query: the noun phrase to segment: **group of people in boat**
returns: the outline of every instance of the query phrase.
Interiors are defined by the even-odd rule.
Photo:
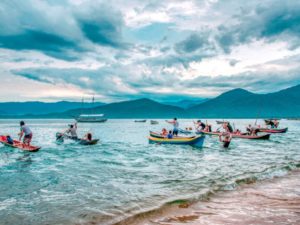
[[[174,118],[172,121],[166,120],[166,122],[173,125],[173,130],[169,130],[169,131],[165,128],[162,129],[161,134],[163,136],[169,139],[171,139],[175,136],[178,136],[179,130],[179,123],[177,119],[178,118]],[[222,142],[224,147],[227,148],[228,148],[232,138],[231,135],[231,134],[233,131],[232,126],[229,124],[231,123],[224,123],[223,126],[226,132],[219,135],[219,139],[221,143]],[[206,124],[201,121],[202,120],[197,120],[197,122],[194,122],[195,128],[199,133],[201,131],[212,132],[212,127],[210,124],[206,123]],[[193,129],[186,128],[187,131]]]
[[[73,140],[81,140],[92,141],[92,135],[90,132],[86,133],[84,137],[82,138],[78,138],[77,131],[77,123],[73,123],[75,124],[71,124],[67,125],[69,126],[67,130],[66,130],[58,136],[57,135],[57,139],[63,138],[64,135],[68,135],[68,139],[69,138]],[[20,142],[22,139],[22,141],[24,145],[28,145],[29,146],[31,142],[33,137],[33,133],[29,127],[30,126],[26,125],[24,121],[20,121],[20,132],[18,133],[19,139]],[[6,143],[13,145],[14,143],[14,141],[10,135],[6,135]]]
[[[237,129],[233,129],[233,126],[229,123],[231,122],[224,121],[222,124],[223,132],[218,131],[221,129],[219,128],[218,127],[217,132],[221,132],[220,133],[219,138],[220,142],[222,142],[225,148],[229,147],[232,138],[232,134],[237,135],[244,135],[257,136],[257,135],[260,130],[260,126],[252,126],[250,123],[246,128],[246,133],[242,133],[241,130]],[[163,127],[161,134],[163,136],[169,138],[169,139],[175,137],[173,136],[178,136],[179,130],[179,123],[176,117],[174,119],[170,121],[166,120],[166,122],[173,125],[173,130],[166,131],[168,130],[164,128]],[[200,120],[196,120],[198,121],[194,122],[195,128],[197,132],[212,132],[212,125],[208,124],[209,123],[204,123]],[[272,128],[277,128],[279,124],[278,120],[266,120],[266,124],[268,127],[268,124]],[[192,128],[187,128],[184,130],[188,131],[192,130]]]
[[[265,120],[266,124],[267,125],[268,125],[272,128],[278,128],[279,124],[279,121],[276,119],[268,119],[270,120]]]

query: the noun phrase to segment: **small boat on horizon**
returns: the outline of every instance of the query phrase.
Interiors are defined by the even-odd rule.
[[[134,122],[140,123],[144,123],[148,120],[145,119],[143,120],[134,120]]]
[[[159,124],[159,122],[154,120],[152,120],[151,119],[150,124],[153,125]]]
[[[219,124],[229,123],[229,121],[226,121],[222,120],[224,121],[216,120],[216,123]]]

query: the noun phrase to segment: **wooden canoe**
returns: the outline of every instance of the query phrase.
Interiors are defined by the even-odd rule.
[[[11,144],[7,143],[6,136],[2,135],[1,137],[0,135],[0,142],[5,145],[13,148],[17,148],[22,150],[24,151],[35,152],[39,151],[41,147],[29,145],[27,145],[22,142],[17,140],[13,140],[13,144]]]
[[[231,134],[232,138],[251,139],[254,140],[268,140],[270,138],[270,134],[266,134],[254,136],[245,134],[239,134],[241,135],[235,134],[231,133],[233,134]],[[224,133],[220,132],[211,132],[201,131],[201,133],[208,135],[210,135],[219,136],[219,135]]]
[[[94,139],[90,141],[89,141],[85,139],[75,139],[70,136],[67,135],[59,132],[57,132],[56,135],[56,142],[59,143],[63,143],[65,138],[76,142],[79,144],[84,145],[94,145],[98,143],[99,141],[99,139]]]
[[[150,136],[148,139],[149,139],[149,143],[166,144],[186,145],[190,145],[198,147],[202,147],[204,142],[205,136],[201,135],[190,138],[174,138],[170,139],[166,138],[159,138]]]
[[[288,128],[284,128],[280,129],[276,128],[269,128],[271,129],[267,128],[259,128],[259,130],[258,128],[259,132],[270,133],[286,133],[288,130]]]

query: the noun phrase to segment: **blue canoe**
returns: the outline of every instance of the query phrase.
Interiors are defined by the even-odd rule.
[[[166,144],[186,145],[190,145],[198,147],[202,147],[204,142],[205,136],[203,135],[199,135],[201,136],[196,136],[191,138],[187,137],[179,138],[180,137],[170,139],[166,138],[162,138],[154,137],[151,136],[147,139],[149,139],[149,143]]]

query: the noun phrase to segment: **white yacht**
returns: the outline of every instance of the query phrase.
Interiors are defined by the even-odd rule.
[[[80,115],[76,118],[74,119],[78,122],[85,123],[102,123],[108,121],[106,120],[108,119],[104,118],[104,114],[82,114]]]

